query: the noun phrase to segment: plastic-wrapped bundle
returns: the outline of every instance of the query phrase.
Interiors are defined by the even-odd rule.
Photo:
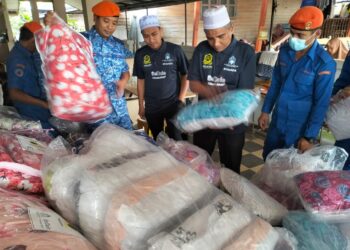
[[[20,131],[24,130],[35,131],[43,131],[40,121],[34,121],[21,118],[21,117],[18,113],[15,108],[4,106],[0,106],[0,129],[2,129],[10,131]]]
[[[268,221],[273,225],[279,225],[281,222],[283,217],[288,213],[287,209],[275,200],[261,190],[252,183],[245,178],[226,168],[222,168],[220,171],[221,175],[221,180],[222,184],[227,191],[231,194],[233,198],[256,215]]]
[[[46,148],[47,144],[34,139],[10,133],[11,132],[0,132],[0,174],[1,172],[0,186],[4,188],[19,190],[34,193],[41,193],[43,190],[41,178],[40,165],[44,150]]]
[[[237,90],[235,91],[229,91],[223,94],[217,102],[206,100],[201,101],[195,104],[182,109],[176,117],[175,124],[180,129],[187,132],[194,132],[206,128],[222,129],[239,125],[244,123],[248,123],[249,116],[251,115],[258,106],[260,94],[252,90]]]
[[[59,216],[42,204],[40,200],[30,196],[11,192],[0,189],[0,249],[19,249],[42,250],[49,250],[54,249],[61,250],[74,249],[95,250],[97,249],[77,232],[65,225],[66,231],[64,232],[48,231],[34,231],[38,228],[33,228],[29,213],[29,209],[35,209],[41,213],[51,216]],[[64,222],[62,219],[60,222]]]
[[[130,184],[114,193],[106,215],[105,232],[105,237],[107,244],[105,249],[126,249],[130,250],[143,249],[147,246],[147,240],[152,236],[167,228],[177,224],[187,217],[185,213],[192,213],[198,209],[198,203],[210,197],[210,193],[214,190],[210,184],[194,171],[183,165],[168,169]]]
[[[329,224],[324,221],[320,221],[314,220],[311,216],[304,212],[294,211],[296,212],[290,212],[283,220],[283,226],[289,230],[294,234],[298,241],[298,250],[319,250],[324,249],[341,250],[345,250],[349,249],[348,247],[347,238],[343,235],[338,227],[334,224]]]
[[[349,217],[350,213],[350,198],[349,194],[350,186],[350,171],[319,171],[317,172],[307,172],[296,176],[295,179],[303,205],[304,205],[305,209],[323,219],[330,219],[339,221],[343,221],[343,219]]]
[[[280,238],[278,232],[268,223],[261,219],[257,218],[250,223],[240,232],[234,238],[223,250],[243,249],[245,250],[274,249]]]
[[[297,250],[298,248],[298,241],[292,232],[285,228],[279,227],[275,227],[274,229],[278,232],[280,236],[280,240],[277,243],[275,247],[275,250]]]
[[[329,128],[337,140],[341,140],[350,138],[350,126],[347,126],[348,123],[350,119],[350,98],[345,99],[341,100],[330,105],[326,118],[326,122]]]
[[[55,14],[52,20],[52,25],[35,33],[36,46],[41,56],[43,63],[42,67],[45,74],[46,86],[49,99],[50,109],[53,115],[62,119],[74,121],[94,121],[103,118],[111,112],[111,107],[107,93],[96,71],[93,58],[91,43],[80,34],[71,29],[68,25]]]
[[[265,164],[259,173],[253,177],[253,182],[265,190],[264,185],[270,188],[268,193],[271,194],[271,190],[275,190],[285,195],[288,195],[288,199],[297,201],[297,192],[293,178],[293,177],[303,172],[325,170],[342,170],[348,155],[344,149],[330,145],[325,145],[321,146],[316,146],[302,154],[298,153],[298,149],[293,148],[285,149],[277,149],[271,152],[267,157]]]
[[[184,222],[169,233],[163,232],[153,238],[149,242],[153,245],[148,249],[157,250],[169,250],[202,249],[211,250],[222,249],[232,236],[241,231],[245,226],[249,224],[253,216],[235,201],[225,194],[218,194],[210,203],[185,220]]]
[[[218,185],[220,181],[220,166],[216,165],[207,152],[200,148],[196,146],[185,141],[176,141],[170,138],[163,132],[158,135],[156,143],[178,160],[190,166],[194,170],[204,177],[211,183],[215,185]]]

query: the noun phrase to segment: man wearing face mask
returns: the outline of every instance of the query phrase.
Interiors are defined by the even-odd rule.
[[[244,89],[252,89],[254,86],[256,63],[256,59],[254,51],[250,45],[237,41],[233,34],[233,28],[225,5],[203,11],[203,25],[207,40],[200,43],[196,48],[193,55],[188,75],[191,90],[199,94],[199,98],[204,99],[217,99],[219,93],[227,90]],[[221,163],[239,174],[242,155],[242,151],[245,140],[246,125],[240,125],[230,129],[205,129],[194,133],[193,140],[194,144],[204,149],[211,155],[217,142],[218,142]]]
[[[318,135],[324,119],[329,103],[332,91],[336,67],[336,63],[328,53],[318,44],[317,39],[321,33],[321,28],[323,21],[323,14],[321,10],[315,7],[309,6],[300,9],[292,16],[289,22],[291,26],[290,32],[291,36],[289,43],[281,48],[277,62],[273,73],[272,82],[266,97],[259,120],[259,124],[262,129],[267,129],[269,121],[269,114],[273,110],[272,118],[264,145],[263,156],[265,160],[267,156],[272,150],[279,148],[287,148],[293,146],[297,147],[301,153],[311,148]]]

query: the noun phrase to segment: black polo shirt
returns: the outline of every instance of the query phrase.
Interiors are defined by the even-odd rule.
[[[178,100],[181,84],[181,80],[180,75],[186,75],[188,72],[188,61],[181,47],[175,44],[163,41],[161,47],[157,50],[153,50],[148,45],[144,46],[138,50],[135,55],[133,75],[140,79],[145,79],[145,93],[144,97],[145,101],[145,111],[148,113],[154,113],[174,103]]]
[[[256,62],[255,52],[251,46],[247,44],[238,41],[233,37],[232,41],[228,47],[222,52],[217,52],[209,45],[208,41],[201,42],[196,48],[193,55],[191,64],[189,70],[188,77],[189,81],[194,80],[199,81],[203,84],[206,84],[214,86],[227,86],[228,90],[241,89],[253,89],[255,84]],[[239,126],[234,129],[237,133],[243,131],[242,126]]]

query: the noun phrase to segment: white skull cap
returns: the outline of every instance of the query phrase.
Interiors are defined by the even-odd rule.
[[[203,13],[203,26],[205,30],[216,29],[221,28],[230,23],[230,18],[228,14],[227,9],[225,6],[221,5],[205,10]]]
[[[139,23],[141,31],[147,28],[154,27],[160,27],[160,23],[157,16],[153,15],[149,15],[147,16],[143,16],[139,21]]]

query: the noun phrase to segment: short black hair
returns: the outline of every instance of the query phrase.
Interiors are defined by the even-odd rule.
[[[32,32],[30,30],[25,27],[21,27],[20,32],[19,40],[22,41],[27,41],[33,38],[34,36]]]

